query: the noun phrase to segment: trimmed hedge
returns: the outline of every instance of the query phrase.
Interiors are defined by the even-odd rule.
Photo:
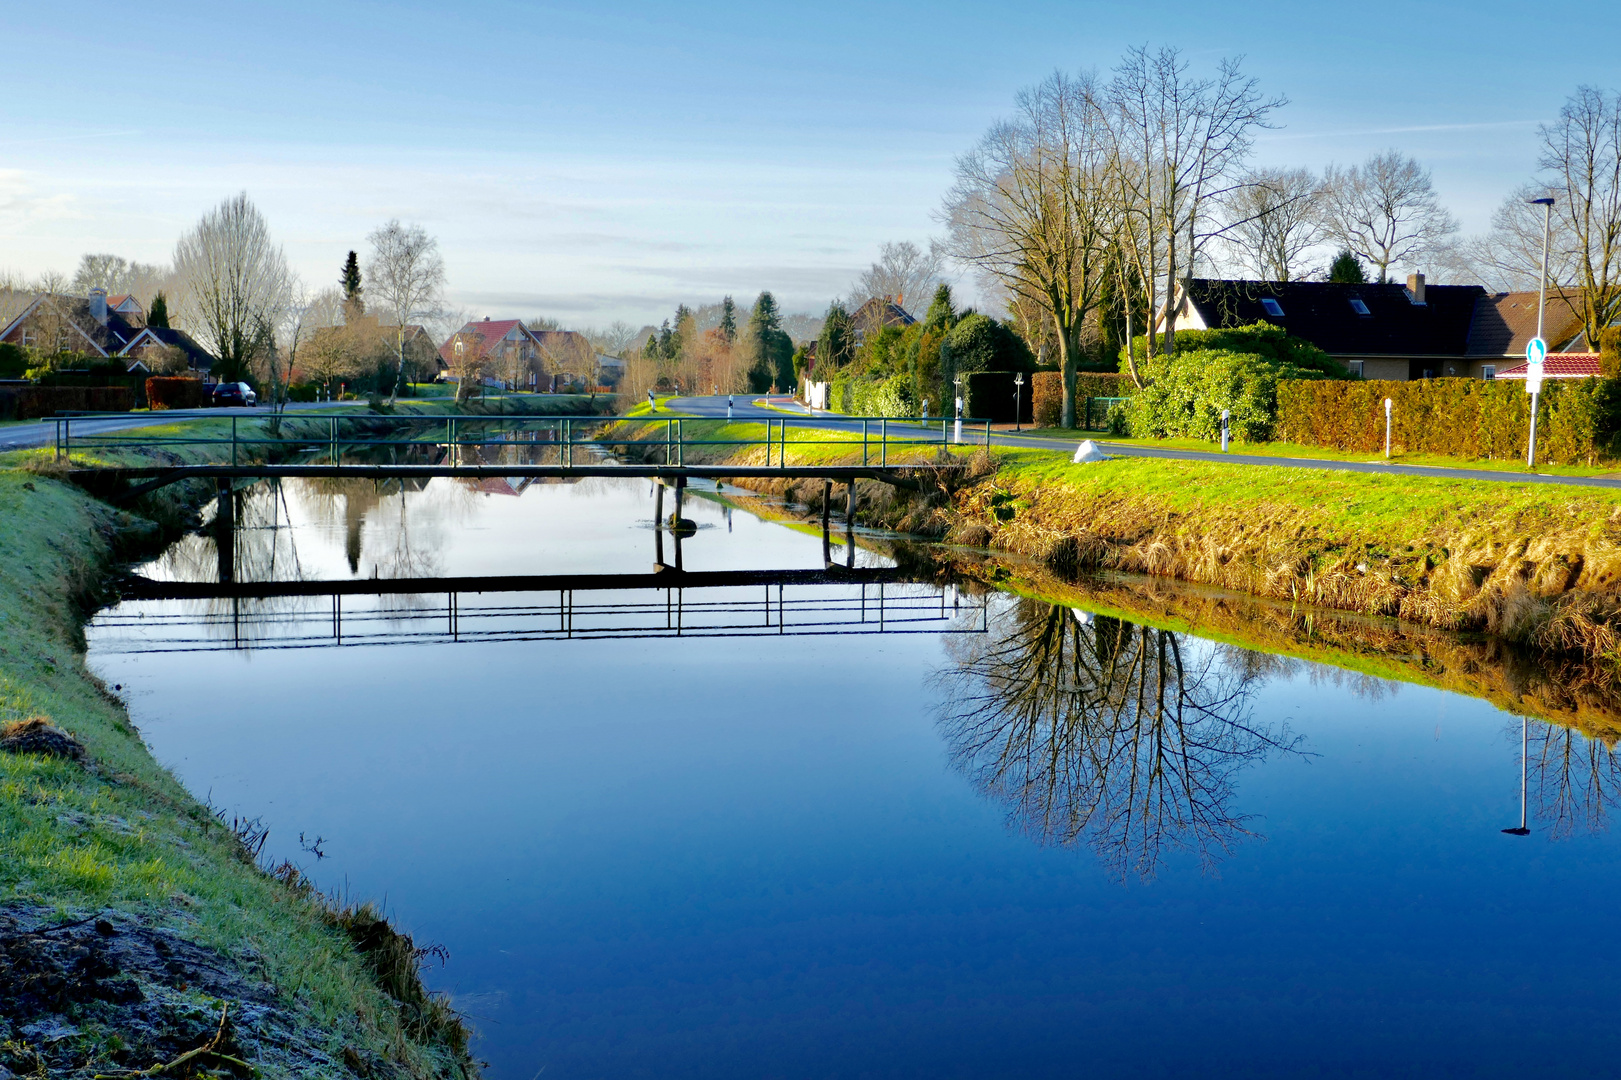
[[[988,371],[964,374],[964,415],[969,418],[1004,423],[1014,423],[1016,398],[1015,372]],[[1019,389],[1017,400],[1020,422],[1029,423],[1033,416],[1031,392],[1033,388],[1030,378],[1026,378],[1023,387]]]
[[[1285,380],[1278,385],[1277,437],[1284,441],[1371,453],[1383,453],[1385,433],[1384,399],[1392,399],[1392,452],[1414,452],[1483,459],[1513,459],[1525,456],[1530,400],[1521,381],[1451,378],[1411,381]],[[1539,402],[1538,457],[1553,463],[1593,462],[1611,453],[1621,417],[1621,381],[1610,379],[1547,380]]]
[[[1035,372],[1030,379],[1034,422],[1037,427],[1059,427],[1062,414],[1062,372]],[[1081,372],[1076,375],[1077,416],[1082,413],[1082,400],[1095,397],[1110,398],[1130,397],[1138,390],[1126,373],[1092,372]]]
[[[146,392],[149,408],[155,411],[174,409],[194,409],[207,407],[209,402],[201,379],[175,376],[154,376],[146,379]]]
[[[920,411],[920,403],[915,400],[915,389],[911,377],[905,373],[881,381],[853,376],[836,377],[829,388],[829,408],[833,411],[853,415],[887,417],[916,417]]]
[[[104,412],[128,412],[136,406],[135,392],[127,387],[28,386],[17,390],[15,402],[15,415],[17,419],[35,419],[49,417],[61,411]]]

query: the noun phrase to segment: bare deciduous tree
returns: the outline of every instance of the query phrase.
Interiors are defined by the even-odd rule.
[[[244,192],[223,201],[177,242],[174,258],[176,274],[186,287],[181,317],[211,346],[219,362],[218,375],[227,380],[244,376],[255,349],[262,347],[264,327],[272,326],[286,302],[289,275],[282,249],[272,241],[266,220]]]
[[[883,243],[877,260],[852,283],[849,299],[852,311],[871,298],[892,298],[896,304],[903,305],[909,297],[914,306],[926,301],[941,280],[944,253],[938,241],[932,241],[926,250],[909,241]]]
[[[392,315],[396,326],[397,373],[391,400],[396,396],[404,374],[405,327],[416,320],[430,317],[440,305],[445,281],[445,267],[436,242],[420,225],[403,226],[393,218],[368,236],[372,250],[365,275],[372,297]]]
[[[1242,183],[1241,172],[1252,149],[1255,129],[1267,127],[1270,114],[1287,102],[1283,97],[1264,98],[1255,79],[1242,75],[1240,59],[1224,59],[1213,78],[1193,78],[1179,50],[1165,46],[1153,54],[1141,47],[1132,49],[1115,71],[1108,93],[1112,151],[1112,178],[1120,224],[1115,233],[1125,263],[1146,292],[1146,310],[1157,312],[1160,294],[1174,300],[1178,283],[1190,275],[1208,241],[1223,230],[1214,220],[1214,206]],[[1167,301],[1164,314],[1165,348],[1173,350],[1177,310]],[[1152,355],[1155,334],[1146,338]],[[1135,358],[1128,357],[1135,378]]]
[[[1073,427],[1075,372],[1081,350],[1081,331],[1098,298],[1112,211],[1105,194],[1108,142],[1093,77],[1056,74],[1019,94],[1014,117],[993,127],[975,148],[957,161],[955,182],[948,193],[942,216],[948,228],[951,254],[990,277],[1020,303],[1032,304],[1052,322],[1063,378],[1063,424]]]
[[[105,288],[109,294],[129,293],[146,304],[156,292],[163,288],[170,273],[165,267],[131,261],[110,253],[84,254],[70,284],[74,294],[85,295],[94,287]]]
[[[1223,244],[1234,254],[1246,273],[1253,272],[1260,280],[1289,282],[1298,276],[1301,258],[1324,238],[1320,181],[1309,170],[1274,168],[1251,173],[1223,199],[1228,223],[1222,235]]]
[[[1415,160],[1394,149],[1371,157],[1363,165],[1346,168],[1331,165],[1324,177],[1324,205],[1331,239],[1377,267],[1381,283],[1389,281],[1391,266],[1412,264],[1443,245],[1458,227],[1435,193],[1430,173]]]
[[[1538,164],[1548,175],[1548,192],[1557,198],[1553,210],[1570,245],[1574,283],[1582,292],[1585,328],[1590,345],[1596,349],[1600,332],[1621,318],[1621,94],[1583,85],[1565,104],[1556,123],[1538,129],[1544,146]]]

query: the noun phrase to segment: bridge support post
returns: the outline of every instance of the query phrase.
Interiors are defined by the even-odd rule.
[[[663,549],[663,532],[665,526],[663,512],[663,500],[664,486],[661,480],[655,482],[655,566],[660,569],[665,565]]]
[[[846,521],[847,566],[853,568],[855,560],[854,526],[857,504],[856,484],[854,478],[847,483]]]
[[[832,480],[824,479],[822,496],[821,515],[821,532],[824,567],[831,564],[830,535],[830,508]]]
[[[674,513],[671,522],[674,539],[675,555],[675,567],[678,571],[683,569],[682,550],[682,544],[685,520],[683,516],[684,492],[686,484],[686,476],[678,476],[675,481]]]
[[[230,479],[222,477],[218,482],[216,515],[214,521],[218,568],[218,582],[225,583],[234,583],[234,541],[235,537],[234,518],[234,496]]]

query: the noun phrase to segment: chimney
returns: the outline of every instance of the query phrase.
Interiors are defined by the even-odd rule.
[[[104,288],[97,287],[91,289],[89,295],[89,304],[90,314],[104,327],[108,321],[108,312],[107,293]]]
[[[1411,302],[1416,305],[1422,305],[1426,304],[1425,293],[1425,276],[1421,273],[1410,274],[1408,280],[1408,289],[1411,295]]]

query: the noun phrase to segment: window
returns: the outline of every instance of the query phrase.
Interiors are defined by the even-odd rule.
[[[1362,377],[1365,372],[1365,362],[1358,360],[1348,362],[1348,367],[1351,374],[1357,377]]]
[[[458,339],[455,343],[454,351],[457,356],[463,355],[464,351],[464,342]]]
[[[36,340],[36,334],[30,329],[25,327],[22,331],[21,336],[21,345],[26,348],[33,346]]]
[[[1360,297],[1353,296],[1349,298],[1349,303],[1354,312],[1360,316],[1370,316],[1371,312],[1364,302]]]
[[[1261,302],[1264,309],[1268,315],[1275,317],[1284,317],[1284,312],[1282,306],[1278,301],[1272,298],[1262,298]]]
[[[1486,381],[1494,381],[1496,376],[1496,365],[1483,365],[1481,371],[1481,378]]]

